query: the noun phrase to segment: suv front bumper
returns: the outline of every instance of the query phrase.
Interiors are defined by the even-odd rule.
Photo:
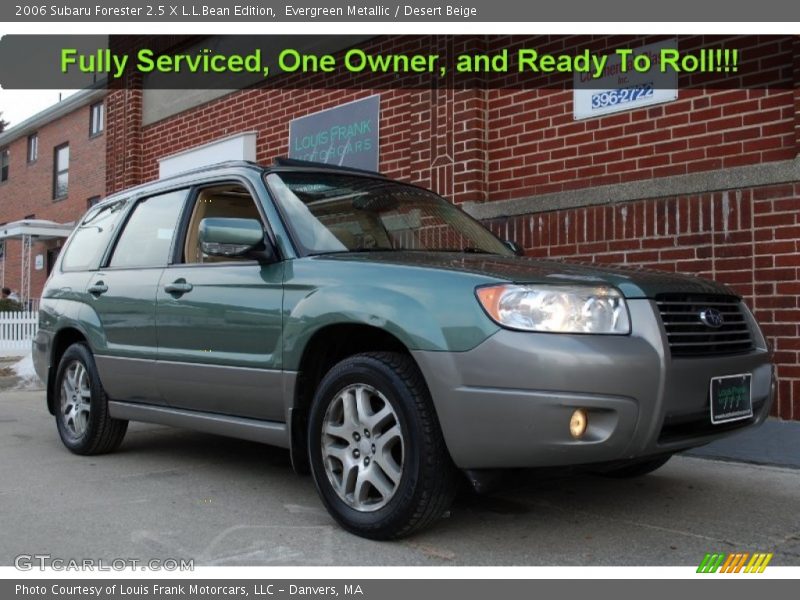
[[[645,299],[628,301],[633,332],[627,336],[547,334],[501,330],[471,351],[459,353],[418,351],[412,352],[428,383],[446,442],[456,466],[469,469],[575,465],[631,459],[673,452],[704,444],[729,433],[762,422],[768,415],[775,389],[774,371],[764,338],[749,311],[745,310],[756,348],[747,354],[672,359],[655,303]],[[718,425],[711,425],[709,391],[711,377],[751,372],[753,416],[749,419]],[[582,439],[574,439],[569,432],[570,416],[578,407],[588,411],[588,429]]]

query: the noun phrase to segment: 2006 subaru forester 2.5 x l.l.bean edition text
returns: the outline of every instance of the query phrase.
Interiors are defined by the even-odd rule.
[[[765,420],[776,385],[768,346],[748,308],[731,290],[714,282],[673,274],[526,259],[456,207],[424,189],[367,173],[283,160],[270,167],[241,162],[206,167],[116,194],[88,211],[69,239],[44,290],[33,356],[38,373],[47,383],[47,401],[64,444],[78,455],[112,451],[122,442],[130,419],[185,427],[287,447],[296,470],[311,471],[323,503],[343,528],[376,539],[399,538],[433,522],[445,512],[464,471],[474,483],[503,468],[580,465],[615,476],[636,476],[657,469],[674,453]]]

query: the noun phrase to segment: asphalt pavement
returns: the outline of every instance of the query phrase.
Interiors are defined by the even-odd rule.
[[[120,451],[106,456],[80,457],[69,453],[60,443],[53,418],[46,411],[42,390],[0,390],[0,565],[11,565],[18,554],[46,553],[59,558],[193,559],[202,565],[697,565],[706,552],[774,552],[773,565],[800,565],[800,470],[678,455],[657,472],[637,480],[612,480],[597,476],[557,472],[517,474],[507,489],[485,497],[462,492],[448,516],[431,529],[399,542],[371,542],[346,533],[331,520],[318,500],[311,478],[294,475],[286,451],[253,443],[153,425],[132,424]]]

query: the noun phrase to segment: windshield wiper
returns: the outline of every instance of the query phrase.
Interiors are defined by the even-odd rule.
[[[377,252],[384,252],[399,251],[393,248],[377,247],[374,248],[359,248],[340,250],[336,250],[316,252],[312,252],[308,253],[308,256],[316,256],[336,254],[358,253]]]
[[[499,254],[477,247],[454,248],[450,249],[446,248],[442,249],[412,248],[371,247],[371,248],[358,247],[358,248],[343,250],[334,250],[322,252],[314,252],[307,254],[310,256],[315,256],[333,254],[358,253],[381,252],[412,252],[453,253],[497,255]]]
[[[477,247],[465,247],[463,248],[452,248],[434,249],[430,249],[427,251],[434,252],[460,253],[473,254],[479,254],[496,255],[497,253],[493,252]]]

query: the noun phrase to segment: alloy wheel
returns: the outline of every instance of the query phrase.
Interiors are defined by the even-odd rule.
[[[382,393],[375,388],[365,384],[352,384],[341,390],[327,407],[322,426],[322,459],[327,476],[338,497],[352,508],[361,512],[375,511],[386,505],[396,493],[403,474],[404,444],[402,429],[397,415],[391,404]]]
[[[89,375],[84,365],[79,361],[75,360],[68,365],[64,372],[62,380],[60,404],[64,423],[69,433],[77,438],[84,434],[88,426],[91,407],[91,391]]]

